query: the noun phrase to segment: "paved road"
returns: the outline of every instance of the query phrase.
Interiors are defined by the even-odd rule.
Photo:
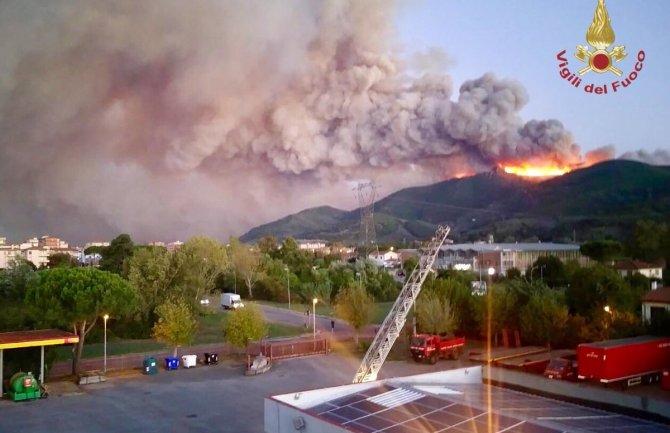
[[[314,325],[313,318],[311,311],[307,315],[307,310],[289,310],[267,305],[259,304],[267,322],[278,323],[294,326],[303,327],[309,331],[311,331]],[[331,333],[332,322],[334,322],[334,329],[332,329],[333,336],[338,339],[351,337],[355,331],[351,326],[342,320],[325,316],[317,315],[315,323],[317,332],[327,333]],[[375,326],[371,325],[364,328],[362,334],[368,335],[374,332]]]

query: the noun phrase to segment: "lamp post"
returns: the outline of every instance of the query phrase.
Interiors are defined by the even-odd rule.
[[[609,339],[609,324],[613,317],[613,311],[609,305],[604,305],[603,309],[607,314],[605,318],[604,319],[604,325],[606,337],[606,339]]]
[[[358,277],[359,281],[359,288],[362,288],[362,277],[360,272],[357,272],[356,275]]]
[[[288,267],[285,267],[284,270],[286,271],[287,275],[287,284],[288,302],[288,307],[290,311],[291,309],[291,305],[290,286],[290,275]]]
[[[316,351],[316,322],[315,307],[319,299],[315,298],[314,298],[312,302],[313,304],[313,309],[312,313],[313,321],[313,339],[314,351]]]
[[[106,375],[107,369],[107,322],[109,318],[109,314],[104,314],[103,318],[104,320],[104,362],[103,371]]]

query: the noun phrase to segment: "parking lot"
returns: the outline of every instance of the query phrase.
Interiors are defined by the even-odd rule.
[[[149,376],[142,375],[137,370],[110,377],[106,383],[79,386],[69,383],[51,382],[49,398],[25,402],[0,401],[0,432],[104,433],[139,432],[145,433],[212,432],[262,433],[264,423],[264,397],[279,394],[350,383],[360,360],[332,353],[276,362],[268,373],[257,376],[244,376],[244,363],[227,360],[218,365],[166,371],[162,367],[157,375]],[[434,365],[397,361],[386,362],[378,378],[402,376],[467,366],[473,364],[462,358],[458,361],[441,361]]]
[[[24,402],[0,401],[0,432],[105,433],[137,432],[148,433],[214,432],[263,433],[263,398],[270,395],[350,383],[358,366],[358,360],[332,354],[279,361],[265,374],[251,377],[243,376],[244,366],[240,363],[225,362],[215,366],[201,366],[168,372],[162,369],[155,376],[145,376],[135,373],[121,377],[111,377],[106,383],[80,386],[52,383],[49,398]],[[390,361],[382,370],[379,378],[456,367],[455,361],[446,361],[435,366]]]

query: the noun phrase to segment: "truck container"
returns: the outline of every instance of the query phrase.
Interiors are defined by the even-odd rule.
[[[221,306],[225,309],[235,309],[239,308],[244,307],[244,305],[241,300],[240,294],[226,293],[221,293]]]
[[[433,364],[435,364],[439,358],[445,358],[450,357],[457,360],[465,344],[465,337],[449,337],[440,335],[424,334],[418,334],[412,337],[410,344],[410,350],[415,361],[420,362],[426,360]]]
[[[578,361],[578,378],[582,380],[592,380],[607,384],[612,383],[620,383],[625,386],[630,386],[642,383],[654,383],[660,381],[662,370],[670,366],[670,338],[647,336],[635,337],[584,344],[580,344],[577,349]]]

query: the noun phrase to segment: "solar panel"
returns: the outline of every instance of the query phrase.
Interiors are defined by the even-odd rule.
[[[333,400],[314,407],[308,410],[319,417],[344,427],[349,431],[365,433],[422,433],[429,432],[452,433],[474,433],[494,431],[508,433],[555,433],[567,431],[602,433],[670,433],[670,427],[643,420],[554,400],[547,399],[507,389],[473,384],[456,384],[449,387],[461,393],[435,396],[419,390],[411,385],[395,387],[387,385],[376,387]]]

